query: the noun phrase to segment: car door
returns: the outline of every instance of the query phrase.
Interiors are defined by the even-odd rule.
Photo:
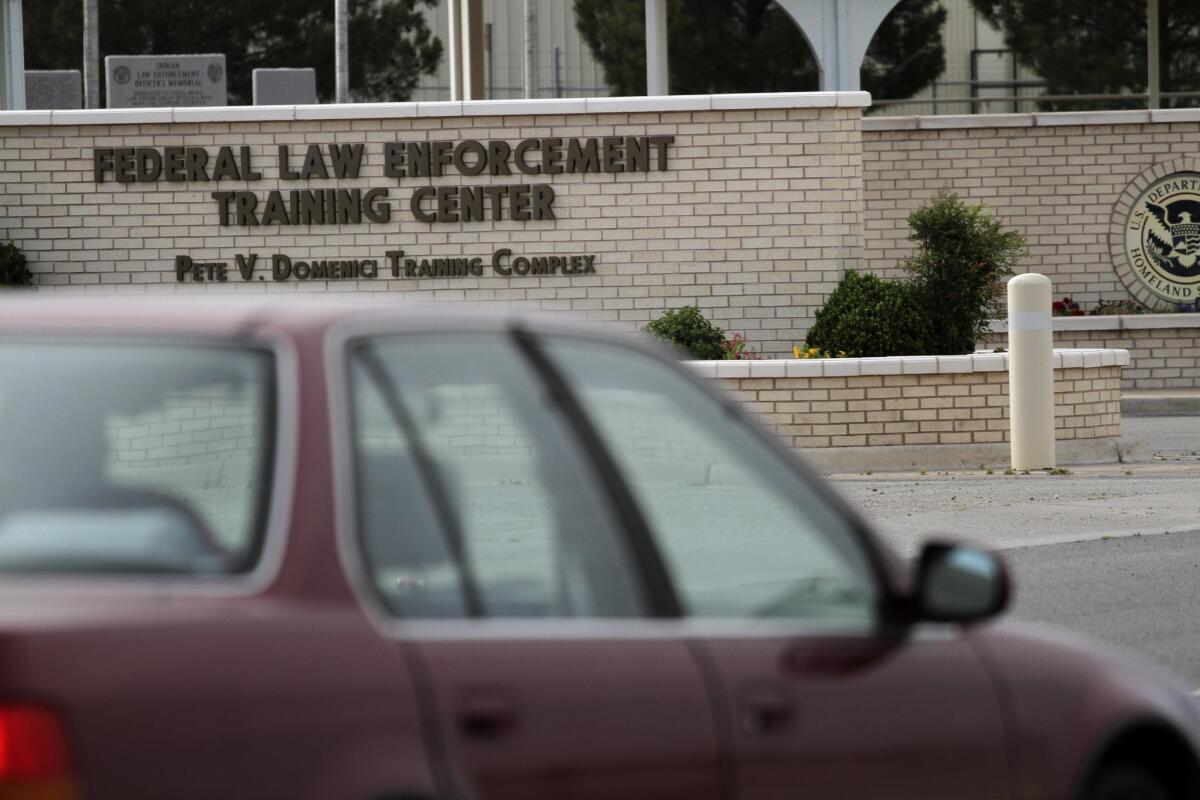
[[[1004,733],[995,689],[962,630],[952,626],[919,626],[895,629],[882,618],[892,600],[873,544],[827,493],[800,472],[780,449],[739,419],[730,399],[723,402],[699,390],[691,377],[639,351],[579,339],[557,338],[545,346],[628,482],[636,503],[656,541],[680,603],[728,697],[724,719],[736,753],[736,796],[748,799],[811,797],[882,798],[995,798],[1008,796]]]
[[[515,334],[450,332],[364,337],[349,346],[358,529],[363,577],[387,619],[385,625],[422,684],[427,732],[441,769],[444,792],[473,800],[526,800],[531,797],[717,800],[722,788],[716,723],[709,698],[713,687],[701,672],[686,640],[672,634],[678,623],[658,619],[660,588],[645,576],[611,491],[613,484],[580,449],[579,431]]]

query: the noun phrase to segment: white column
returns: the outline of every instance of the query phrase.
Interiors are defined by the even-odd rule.
[[[525,98],[535,98],[537,94],[537,0],[524,0],[525,17],[524,38],[525,57],[524,94]]]
[[[349,78],[348,15],[347,0],[335,0],[335,103],[349,103]]]
[[[462,0],[461,15],[460,51],[462,56],[461,80],[464,100],[484,100],[484,64],[482,0]]]
[[[84,107],[90,109],[100,107],[100,80],[99,17],[98,10],[99,0],[83,0],[83,65]]]
[[[1147,0],[1147,52],[1148,68],[1147,81],[1148,107],[1152,109],[1161,108],[1160,67],[1159,0]]]
[[[463,101],[463,73],[462,40],[461,36],[462,26],[462,0],[447,0],[448,16],[448,57],[451,101]]]
[[[1054,468],[1055,464],[1055,423],[1051,297],[1051,281],[1042,274],[1028,273],[1010,279],[1007,286],[1008,303],[1009,376],[1011,461],[1013,468],[1025,470]]]
[[[17,110],[25,110],[25,78],[24,71],[22,7],[21,0],[0,0],[0,43],[0,109]]]
[[[647,92],[647,96],[669,95],[668,73],[667,14],[667,0],[645,0]]]

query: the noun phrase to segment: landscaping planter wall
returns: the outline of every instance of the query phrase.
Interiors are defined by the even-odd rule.
[[[1121,348],[1130,352],[1130,365],[1121,372],[1121,388],[1135,390],[1158,389],[1200,388],[1200,314],[1149,314],[1151,315],[1060,317],[1053,318],[1055,346],[1069,348]],[[992,322],[993,335],[987,341],[988,346],[1007,346],[1007,321]]]
[[[1004,443],[1009,439],[1008,353],[985,353],[963,356],[691,362],[694,370],[731,390],[773,430],[797,448]],[[1120,436],[1121,369],[1129,363],[1129,352],[1118,349],[1067,349],[1055,351],[1055,415],[1058,440],[1103,439]]]

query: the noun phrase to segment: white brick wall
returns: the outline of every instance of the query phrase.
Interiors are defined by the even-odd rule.
[[[0,115],[0,237],[14,239],[28,254],[39,288],[57,292],[369,292],[417,301],[466,300],[571,312],[636,328],[668,308],[696,302],[720,326],[745,333],[753,350],[770,355],[790,354],[825,295],[861,252],[863,211],[860,108],[866,96],[819,94],[508,102],[504,105],[435,103],[354,107],[283,107],[276,109],[167,109],[136,112],[13,112]],[[382,176],[384,142],[500,138],[674,135],[668,172],[540,176],[462,177],[388,179]],[[268,190],[388,186],[395,205],[391,222],[342,226],[220,227],[212,190],[248,189],[264,198]],[[248,145],[264,179],[250,183],[95,183],[92,172],[93,147],[204,145],[214,160],[220,145]],[[413,219],[406,205],[416,186],[492,183],[551,183],[557,221],[426,224]],[[383,275],[384,251],[398,249],[417,257],[488,257],[500,246],[533,255],[596,254],[596,275],[414,279],[393,280]],[[303,282],[241,281],[233,264],[237,253],[300,258],[376,258],[382,274],[375,280]],[[274,174],[278,144],[365,143],[363,174],[356,180],[279,181]],[[228,263],[227,283],[176,282],[175,255]]]
[[[1053,281],[1055,298],[1068,295],[1084,306],[1129,297],[1114,260],[1110,238],[1121,233],[1122,210],[1117,207],[1128,184],[1149,175],[1180,169],[1200,169],[1200,108],[1154,112],[1105,112],[997,115],[967,117],[871,118],[863,122],[865,264],[885,276],[899,274],[898,263],[912,251],[905,218],[947,187],[969,201],[985,203],[1008,226],[1028,236],[1029,250],[1021,269],[1044,273]]]

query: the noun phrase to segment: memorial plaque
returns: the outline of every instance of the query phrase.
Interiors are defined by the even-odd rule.
[[[48,70],[44,71],[26,70],[25,77],[26,109],[34,110],[79,109],[83,107],[82,82],[82,73],[78,70]]]
[[[107,108],[154,107],[227,106],[225,56],[221,54],[183,55],[106,56],[105,61]]]
[[[252,70],[253,105],[292,105],[317,103],[315,72],[313,68],[261,68]]]

